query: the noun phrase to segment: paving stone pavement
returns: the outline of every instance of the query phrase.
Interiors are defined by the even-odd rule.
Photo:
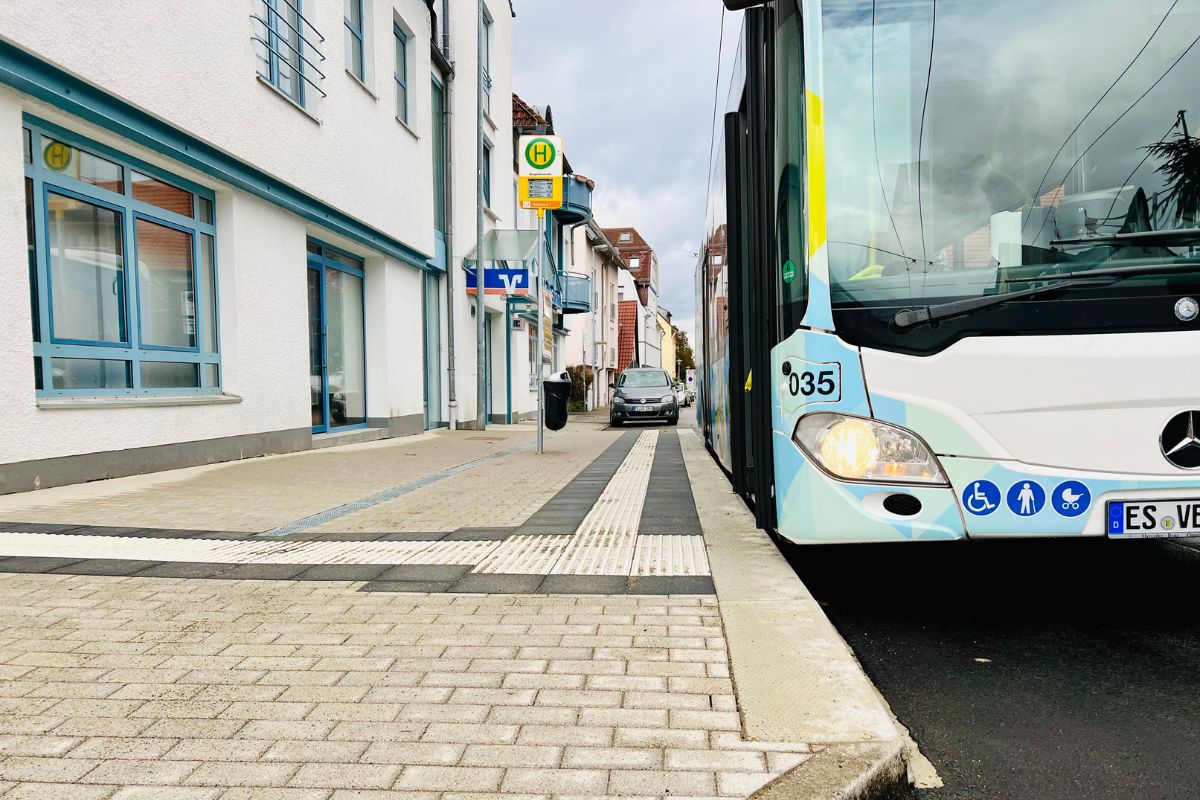
[[[3,573],[0,586],[0,797],[14,798],[210,798],[384,800],[391,798],[744,797],[810,756],[809,746],[743,742],[717,600],[706,596],[615,597],[364,593],[351,583],[238,581]]]

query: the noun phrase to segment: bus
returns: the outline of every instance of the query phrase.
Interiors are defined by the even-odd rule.
[[[699,419],[706,445],[754,512],[758,525],[796,544],[1035,537],[1147,538],[1200,535],[1200,141],[1190,128],[1200,110],[1200,0],[772,0],[726,0],[726,7],[743,12],[740,36],[726,38],[720,75],[705,237],[697,269]]]

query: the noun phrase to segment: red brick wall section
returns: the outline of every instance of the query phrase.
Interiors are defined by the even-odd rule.
[[[618,306],[618,350],[617,371],[619,375],[630,363],[634,357],[636,328],[639,314],[639,302],[635,300],[620,300]]]

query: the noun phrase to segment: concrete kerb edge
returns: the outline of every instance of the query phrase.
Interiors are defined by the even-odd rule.
[[[900,800],[909,795],[904,745],[898,742],[884,743],[863,743],[830,745],[752,794],[750,800]]]
[[[744,738],[751,741],[802,742],[814,745],[815,754],[752,795],[757,798],[835,798],[849,800],[885,800],[904,796],[908,786],[907,745],[888,708],[852,652],[765,531],[757,529],[751,514],[694,432],[680,431],[679,437],[700,520],[728,645],[730,676],[733,681]],[[788,671],[777,668],[783,662],[792,666]]]

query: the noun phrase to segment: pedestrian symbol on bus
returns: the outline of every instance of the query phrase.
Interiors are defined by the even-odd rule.
[[[1053,509],[1061,515],[1069,517],[1079,516],[1088,510],[1091,502],[1090,492],[1086,485],[1078,481],[1065,481],[1057,486],[1052,493],[1051,502]]]
[[[1007,495],[1007,503],[1011,511],[1019,516],[1032,516],[1040,512],[1045,503],[1046,498],[1044,489],[1036,481],[1017,481],[1010,488]]]
[[[1000,488],[989,480],[972,481],[964,491],[962,497],[964,506],[970,514],[980,516],[989,515],[999,507],[1001,496]]]

